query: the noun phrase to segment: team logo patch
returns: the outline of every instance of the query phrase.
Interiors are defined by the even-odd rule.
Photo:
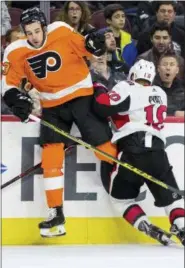
[[[49,51],[38,55],[27,59],[27,60],[30,66],[36,77],[42,79],[47,77],[47,73],[50,72],[55,72],[59,70],[61,66],[62,62],[60,55],[56,52],[54,51]]]

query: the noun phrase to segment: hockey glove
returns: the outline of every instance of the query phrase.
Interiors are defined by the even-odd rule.
[[[104,34],[101,34],[97,32],[92,32],[86,36],[85,42],[85,46],[88,52],[89,52],[94,55],[98,57],[102,55],[106,52],[105,38]]]
[[[14,88],[13,88],[9,90],[8,90],[3,97],[5,102],[11,109],[14,115],[20,118],[22,122],[26,122],[27,121],[29,116],[32,111],[33,104],[32,100],[29,96],[28,94],[21,93],[18,89]]]

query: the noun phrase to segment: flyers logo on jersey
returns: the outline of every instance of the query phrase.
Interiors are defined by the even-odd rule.
[[[47,73],[50,72],[55,72],[59,70],[61,66],[62,62],[60,55],[57,52],[53,51],[49,51],[41,54],[27,59],[28,62],[30,66],[36,77],[42,79],[47,77]]]

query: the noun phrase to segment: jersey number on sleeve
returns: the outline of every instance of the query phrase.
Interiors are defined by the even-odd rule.
[[[145,106],[144,110],[146,113],[146,117],[147,125],[152,125],[153,127],[154,128],[159,130],[163,128],[164,118],[165,120],[164,114],[167,111],[167,107],[165,105],[161,105],[158,107],[155,106],[157,105],[150,105],[146,107]]]
[[[109,94],[109,98],[113,101],[115,101],[115,102],[120,100],[121,98],[121,96],[119,94],[114,91],[109,91],[108,94]]]

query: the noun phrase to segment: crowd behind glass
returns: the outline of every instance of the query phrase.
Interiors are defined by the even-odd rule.
[[[185,51],[185,37],[184,12],[183,2],[169,1],[143,1],[139,2],[131,1],[90,1],[86,2],[76,1],[50,1],[50,22],[59,21],[63,21],[71,25],[73,28],[84,36],[90,32],[96,30],[105,35],[107,52],[102,56],[89,61],[85,59],[91,71],[92,79],[95,82],[102,82],[110,91],[115,84],[122,80],[126,80],[130,68],[137,60],[142,59],[151,61],[156,65],[157,74],[153,84],[160,86],[167,93],[168,99],[168,115],[184,117],[185,105],[184,101],[185,81],[184,67]],[[1,40],[2,44],[1,51],[1,59],[3,56],[3,52],[6,46],[23,36],[19,24],[19,18],[22,11],[33,6],[39,6],[39,1],[18,1],[6,2],[2,1],[1,9],[2,19]],[[39,102],[39,94],[35,88],[30,93],[34,103],[34,110],[38,116],[41,112]],[[1,111],[2,115],[11,113],[2,100]]]

